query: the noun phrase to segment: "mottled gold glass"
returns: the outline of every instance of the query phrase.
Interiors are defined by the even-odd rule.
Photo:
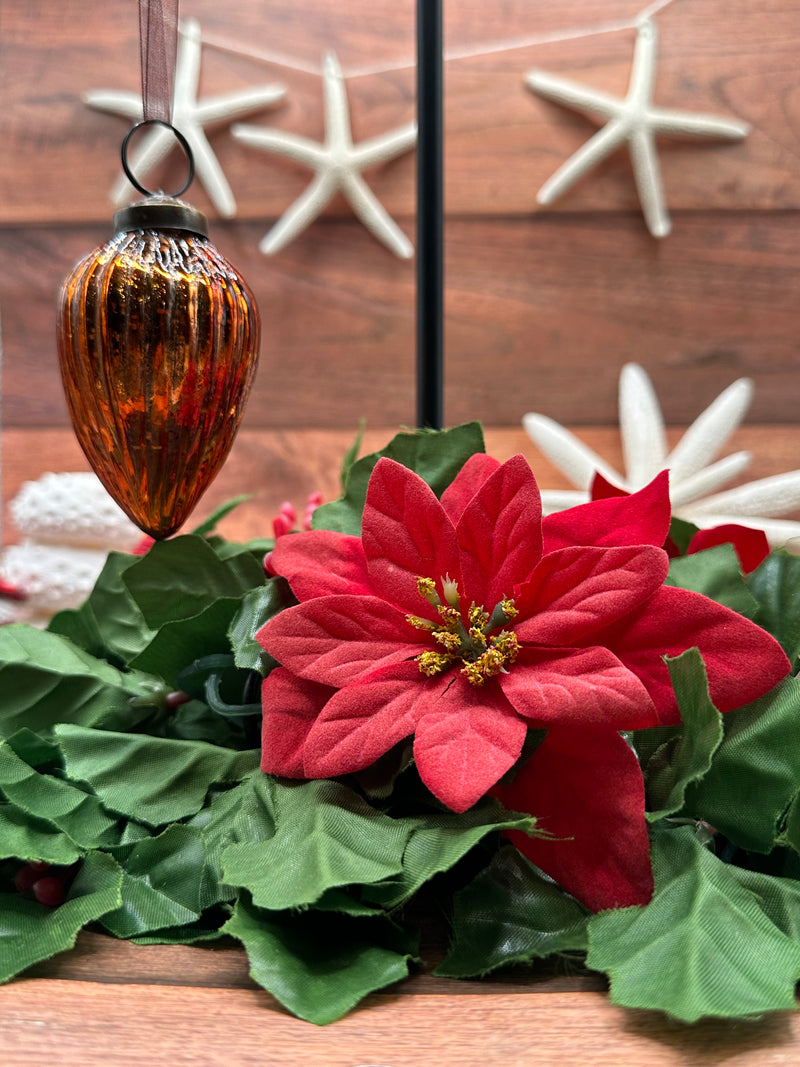
[[[137,229],[119,234],[79,263],[63,285],[59,303],[58,350],[65,391],[74,429],[84,453],[106,489],[136,524],[154,538],[163,539],[179,529],[221,467],[233,443],[256,368],[259,344],[259,317],[254,298],[240,275],[202,235],[178,229]]]

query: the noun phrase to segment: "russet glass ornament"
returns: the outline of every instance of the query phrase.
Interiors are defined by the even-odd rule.
[[[173,197],[151,196],[116,213],[114,238],[78,263],[62,287],[59,303],[58,348],[61,371],[73,426],[86,457],[108,492],[141,529],[160,540],[179,529],[219,470],[231,448],[256,369],[260,331],[258,311],[252,294],[241,276],[207,239],[204,216]]]

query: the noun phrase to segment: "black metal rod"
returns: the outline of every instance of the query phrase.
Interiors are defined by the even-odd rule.
[[[441,0],[417,0],[417,105],[418,127],[417,164],[417,316],[416,327],[417,349],[417,426],[441,430],[443,423],[444,348],[443,161],[443,45]]]

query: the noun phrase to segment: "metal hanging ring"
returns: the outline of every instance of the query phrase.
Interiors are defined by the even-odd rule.
[[[187,159],[188,165],[188,176],[184,185],[176,192],[168,195],[179,197],[188,189],[194,179],[195,171],[195,166],[193,154],[188,142],[182,133],[170,123],[159,119],[146,119],[133,125],[126,135],[121,146],[121,159],[124,172],[127,178],[136,189],[146,197],[162,191],[158,190],[149,190],[140,183],[133,174],[128,162],[128,149],[131,139],[136,132],[142,128],[154,125],[160,126],[172,132],[182,149]]]

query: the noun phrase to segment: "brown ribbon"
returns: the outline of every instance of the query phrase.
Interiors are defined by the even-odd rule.
[[[141,59],[143,117],[145,121],[157,120],[166,123],[171,122],[173,88],[177,49],[178,15],[179,0],[139,0],[140,55]]]

